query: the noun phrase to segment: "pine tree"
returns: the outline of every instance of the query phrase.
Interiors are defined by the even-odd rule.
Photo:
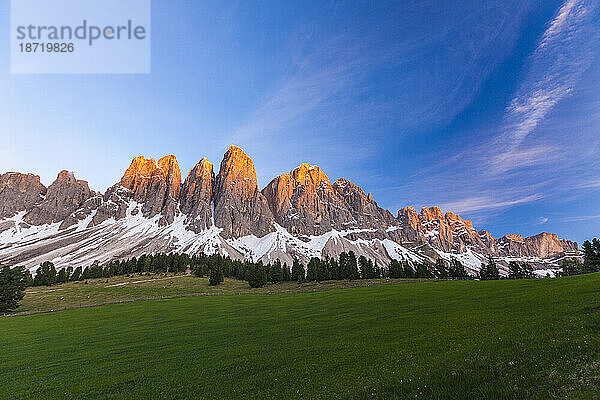
[[[390,263],[388,268],[389,272],[389,277],[395,279],[404,277],[403,276],[403,271],[402,264],[398,261],[394,259],[392,259]]]
[[[522,270],[520,265],[515,261],[510,261],[508,267],[509,271],[508,278],[511,279],[521,279],[522,277]]]
[[[441,257],[436,260],[435,269],[435,273],[437,278],[443,279],[447,279],[449,274],[448,269],[444,260]]]
[[[82,268],[80,265],[78,268],[77,266],[71,275],[70,278],[71,281],[77,281],[81,280],[82,274]]]
[[[56,270],[53,263],[47,261],[43,262],[37,270],[34,279],[34,286],[48,286],[52,285],[56,283]]]
[[[282,281],[286,282],[291,280],[291,273],[289,268],[287,264],[285,262],[282,268]]]
[[[588,239],[583,244],[582,249],[584,253],[583,273],[590,273],[600,271],[600,240],[594,238],[591,243]]]
[[[264,266],[260,263],[252,263],[249,270],[248,275],[248,281],[249,285],[253,288],[258,288],[263,286],[266,284],[267,280],[266,272]]]
[[[68,281],[68,276],[67,271],[65,268],[61,268],[63,269],[60,269],[56,277],[56,283],[60,284]]]
[[[21,267],[10,268],[9,266],[0,267],[0,313],[7,313],[15,310],[19,307],[19,303],[24,297],[27,278],[24,269]]]
[[[310,281],[309,282],[318,280],[319,271],[320,265],[320,259],[316,257],[314,257],[309,260],[309,262],[307,266],[306,277],[306,281]]]
[[[300,283],[304,281],[305,279],[305,273],[304,266],[296,259],[294,259],[292,267],[291,278],[292,280],[297,282]]]
[[[568,258],[564,259],[561,266],[562,268],[561,276],[567,276],[578,275],[584,273],[584,268],[583,263],[578,259],[574,259]]]
[[[277,283],[281,281],[282,279],[282,271],[281,262],[278,258],[270,268],[269,281],[273,283]]]
[[[359,267],[360,265],[361,278],[364,279],[374,279],[376,274],[375,271],[374,265],[372,260],[368,259],[364,256],[360,256],[358,261]]]
[[[452,259],[450,265],[448,272],[448,276],[452,278],[464,279],[468,278],[468,275],[463,265],[460,261],[456,259]]]
[[[406,262],[403,262],[403,277],[410,278],[416,277],[415,276],[415,271],[408,261],[404,261]]]
[[[426,263],[418,263],[415,272],[415,277],[420,278],[431,278],[432,274],[429,265]]]
[[[329,258],[327,262],[328,264],[329,274],[331,279],[336,280],[342,279],[341,276],[340,271],[339,264],[337,260],[333,258]]]
[[[218,264],[214,265],[210,272],[209,283],[210,286],[215,286],[221,284],[224,280],[222,265]]]
[[[357,263],[357,259],[355,253],[351,250],[348,254],[348,279],[354,280],[360,278],[360,276]]]
[[[26,269],[22,269],[24,270],[25,277],[25,281],[26,287],[30,287],[34,286],[34,280],[32,275],[30,271]]]
[[[500,274],[494,259],[490,256],[488,256],[488,263],[481,266],[479,273],[479,278],[482,280],[495,280],[500,279]]]

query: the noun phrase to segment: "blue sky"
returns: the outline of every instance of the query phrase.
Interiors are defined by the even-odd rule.
[[[175,153],[184,174],[205,155],[217,166],[230,143],[240,145],[254,160],[261,188],[276,176],[306,161],[321,166],[332,181],[344,176],[372,193],[381,206],[395,213],[403,206],[439,205],[473,220],[478,229],[486,228],[497,237],[507,233],[530,235],[546,231],[579,241],[600,235],[600,0],[359,2],[285,1],[248,2],[152,0],[152,73],[147,75],[10,75],[9,29],[0,30],[0,141],[0,171],[36,172],[49,185],[61,169],[68,169],[100,191],[117,182],[134,156],[158,157]],[[0,2],[0,17],[7,28],[10,18],[9,2]]]

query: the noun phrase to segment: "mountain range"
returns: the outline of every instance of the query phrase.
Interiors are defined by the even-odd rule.
[[[353,251],[386,266],[393,258],[413,262],[459,259],[473,274],[488,256],[493,256],[502,268],[511,260],[529,261],[541,274],[554,273],[564,256],[578,254],[578,243],[558,238],[557,234],[543,233],[530,237],[511,234],[497,239],[485,230],[476,230],[471,222],[450,211],[443,213],[439,207],[425,207],[418,212],[412,207],[403,208],[395,215],[379,206],[371,194],[344,178],[332,182],[318,166],[304,164],[275,178],[263,189],[259,190],[254,163],[242,149],[232,145],[225,154],[218,170],[205,158],[195,165],[182,183],[181,172],[175,156],[169,155],[156,160],[140,156],[133,159],[120,181],[102,193],[91,190],[87,182],[76,178],[72,172],[61,171],[51,186],[45,187],[37,175],[9,172],[0,176],[0,262],[35,269],[42,261],[53,261],[57,267],[85,266],[97,260],[101,263],[156,252],[217,253],[237,259],[261,260],[266,263],[279,259],[290,266],[295,257],[305,263],[312,257],[337,257],[341,252]]]

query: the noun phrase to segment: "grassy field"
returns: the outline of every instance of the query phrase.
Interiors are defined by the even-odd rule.
[[[259,289],[252,289],[247,282],[226,278],[223,284],[216,286],[209,286],[209,278],[198,278],[194,276],[167,274],[152,274],[148,273],[99,279],[92,279],[80,282],[73,282],[51,286],[34,287],[26,289],[26,295],[17,311],[21,313],[26,313],[61,310],[86,306],[129,301],[143,299],[151,299],[208,295],[259,294],[312,292],[317,291],[384,284],[403,283],[409,283],[423,281],[418,279],[408,280],[369,280],[310,282],[299,284],[295,282],[284,282],[276,284],[269,284]]]
[[[473,282],[426,282],[381,285],[305,293],[235,296],[208,296],[135,302],[0,319],[0,399],[70,398],[92,399],[283,398],[337,398],[528,399],[600,399],[600,273],[584,276],[537,280]],[[186,277],[164,281],[185,285]]]

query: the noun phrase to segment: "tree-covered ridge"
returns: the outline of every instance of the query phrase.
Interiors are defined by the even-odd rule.
[[[47,261],[41,264],[34,276],[28,271],[20,267],[11,268],[7,266],[0,268],[0,312],[4,313],[17,310],[19,301],[23,298],[25,287],[32,286],[47,286],[73,281],[79,281],[140,273],[188,273],[200,277],[209,277],[209,285],[220,285],[225,277],[246,281],[254,288],[285,281],[306,282],[334,280],[375,279],[389,278],[466,279],[477,278],[483,280],[501,279],[498,267],[493,257],[489,256],[487,262],[482,264],[476,276],[469,275],[461,262],[455,259],[448,263],[440,258],[434,263],[410,263],[406,261],[393,260],[385,268],[363,256],[357,257],[352,251],[341,253],[338,258],[311,258],[305,267],[299,260],[294,260],[291,267],[277,260],[269,264],[235,260],[218,254],[208,255],[203,254],[191,256],[186,254],[164,253],[135,257],[125,260],[114,261],[102,266],[97,261],[88,267],[64,268],[57,271],[53,263]],[[600,271],[600,240],[595,239],[583,243],[584,262],[577,259],[563,259],[561,275],[565,276],[596,272]],[[508,279],[526,279],[535,277],[530,264],[511,261],[508,266]]]

